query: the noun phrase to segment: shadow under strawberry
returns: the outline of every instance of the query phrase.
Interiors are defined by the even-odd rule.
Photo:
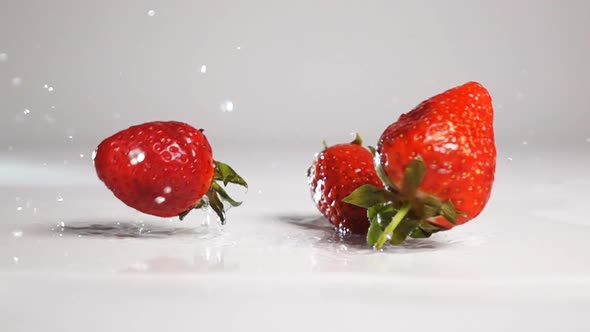
[[[169,227],[165,225],[159,225],[147,223],[140,223],[132,221],[98,220],[77,220],[67,222],[53,226],[49,231],[65,236],[101,237],[106,238],[166,238],[178,236],[192,236],[201,234],[198,229],[185,227]],[[42,231],[48,230],[44,227]]]
[[[319,217],[315,215],[280,215],[275,218],[283,222],[288,223],[303,229],[308,230],[321,231],[321,236],[317,242],[324,245],[337,244],[344,244],[350,249],[354,249],[360,251],[367,251],[367,236],[348,233],[344,234],[334,230],[334,227],[328,223],[324,217]],[[399,252],[405,250],[417,251],[430,250],[436,250],[450,246],[453,243],[440,241],[436,239],[409,239],[400,245],[395,247],[388,247],[383,251]]]

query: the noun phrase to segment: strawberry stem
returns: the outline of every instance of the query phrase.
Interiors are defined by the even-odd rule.
[[[394,232],[396,228],[402,221],[410,210],[412,205],[409,203],[407,203],[399,209],[391,221],[380,236],[374,246],[374,249],[381,249],[386,242],[391,239]]]

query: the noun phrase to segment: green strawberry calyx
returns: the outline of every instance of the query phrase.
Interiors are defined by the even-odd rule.
[[[408,237],[417,238],[426,238],[437,232],[446,230],[430,223],[429,219],[438,216],[444,216],[451,224],[456,224],[456,216],[463,214],[456,210],[451,201],[442,202],[435,197],[418,193],[418,188],[426,173],[426,166],[423,159],[419,156],[406,167],[403,184],[399,189],[392,184],[382,168],[375,149],[370,147],[376,160],[375,164],[377,173],[384,183],[387,190],[367,184],[361,186],[344,198],[343,202],[366,208],[370,225],[367,235],[367,243],[375,249],[380,249],[387,243],[398,245],[402,244]]]
[[[224,188],[230,183],[242,186],[247,189],[248,187],[247,183],[235,170],[225,163],[218,161],[214,161],[214,173],[209,190],[197,203],[193,208],[179,214],[180,221],[184,219],[192,209],[198,209],[210,207],[217,215],[223,226],[226,221],[226,209],[224,202],[234,207],[240,206],[242,203],[231,198]]]

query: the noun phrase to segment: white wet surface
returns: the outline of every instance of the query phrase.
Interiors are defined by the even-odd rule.
[[[463,226],[425,240],[413,240],[403,246],[376,252],[366,247],[360,238],[340,240],[316,211],[307,190],[304,173],[317,147],[292,147],[270,154],[260,150],[245,152],[221,150],[218,158],[231,163],[251,184],[242,207],[230,210],[227,225],[222,227],[213,218],[207,223],[207,213],[197,211],[182,221],[148,217],[123,205],[97,180],[89,157],[64,165],[58,162],[73,151],[20,155],[15,152],[2,154],[2,167],[15,167],[18,171],[2,178],[0,237],[0,309],[6,331],[31,331],[45,320],[53,330],[76,331],[82,326],[89,331],[137,329],[142,331],[187,330],[195,328],[270,330],[333,329],[354,330],[386,324],[418,330],[495,330],[511,324],[525,330],[550,331],[567,326],[569,330],[586,331],[590,326],[579,319],[590,305],[590,266],[588,262],[590,222],[583,214],[589,185],[590,147],[582,145],[569,151],[518,147],[500,153],[496,184],[489,205],[479,218]],[[36,320],[14,319],[29,311]]]

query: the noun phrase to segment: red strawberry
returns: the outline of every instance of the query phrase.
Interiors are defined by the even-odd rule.
[[[490,196],[495,171],[496,155],[493,126],[493,111],[491,98],[487,90],[480,83],[470,82],[439,94],[423,102],[410,112],[403,115],[386,129],[379,140],[376,157],[380,174],[388,187],[395,194],[392,203],[391,217],[397,216],[382,232],[374,231],[382,238],[375,243],[377,247],[381,246],[386,238],[393,235],[393,244],[401,243],[406,236],[423,237],[440,230],[450,229],[456,224],[462,224],[477,216],[485,206]],[[401,225],[401,230],[394,231]],[[384,206],[377,206],[378,210]]]
[[[247,186],[246,182],[227,165],[213,160],[211,148],[202,130],[198,130],[185,123],[171,121],[169,122],[150,122],[130,127],[107,138],[98,145],[94,159],[97,175],[113,193],[118,198],[127,205],[142,212],[161,217],[178,216],[182,219],[191,209],[210,205],[224,224],[225,216],[222,200],[234,206],[241,204],[229,198],[225,190],[215,181],[222,180],[225,186],[229,182]]]
[[[341,234],[351,233],[356,234],[366,234],[369,226],[366,209],[342,202],[343,198],[347,196],[356,188],[364,184],[370,184],[374,186],[383,187],[381,182],[375,171],[372,155],[363,145],[359,135],[352,143],[340,144],[325,148],[318,156],[308,171],[308,178],[313,200],[320,211]]]

